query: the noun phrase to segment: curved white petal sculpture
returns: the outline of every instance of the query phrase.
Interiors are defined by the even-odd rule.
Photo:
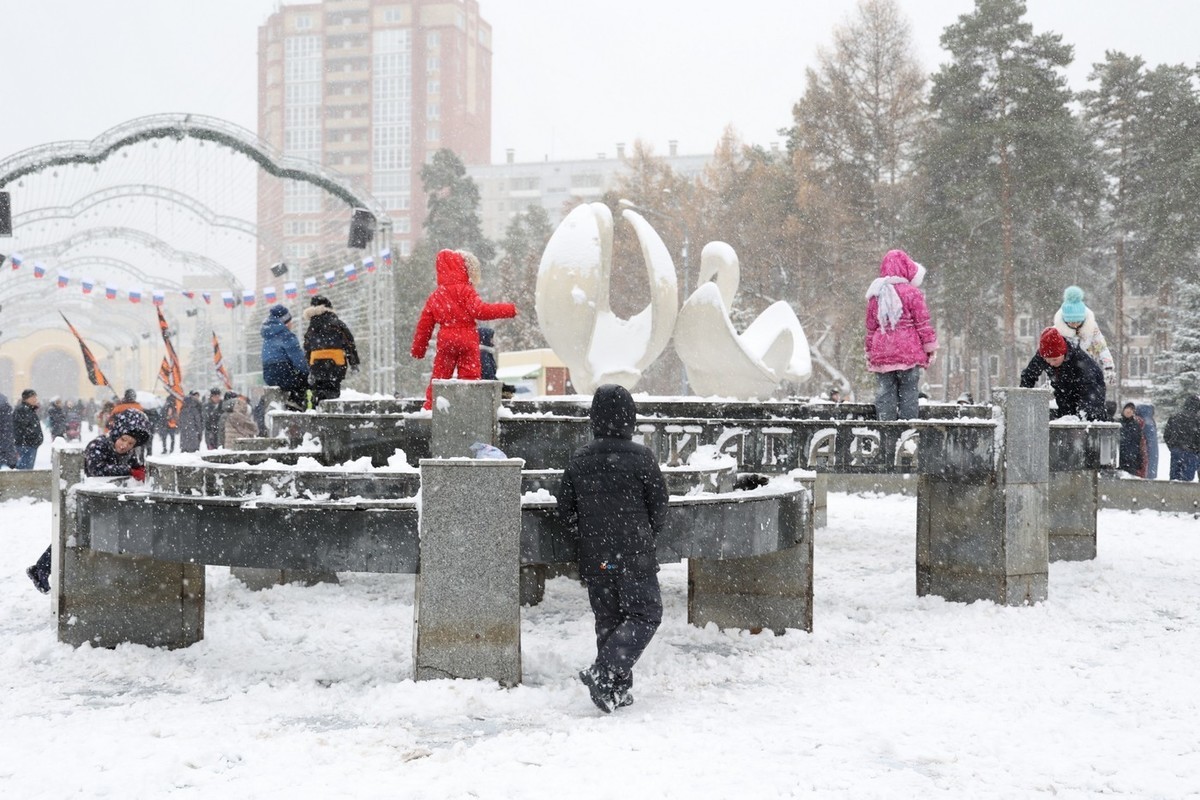
[[[674,265],[667,248],[653,228],[638,213],[625,209],[622,216],[633,225],[642,249],[650,290],[650,304],[628,320],[617,317],[610,309],[609,288],[611,274],[613,221],[610,209],[602,203],[582,204],[571,211],[551,236],[539,264],[535,307],[540,328],[549,345],[568,367],[576,390],[587,394],[603,383],[614,383],[632,389],[665,348],[674,330],[678,304],[678,292]]]
[[[801,381],[812,373],[811,357],[806,337],[795,313],[785,301],[778,301],[767,308],[738,336],[728,314],[740,279],[740,267],[734,248],[723,242],[709,242],[702,251],[699,277],[701,285],[685,302],[679,313],[674,335],[675,348],[684,364],[692,391],[699,395],[743,398],[765,398],[772,394],[783,380]]]

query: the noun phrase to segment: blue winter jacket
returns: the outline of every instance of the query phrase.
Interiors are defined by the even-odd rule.
[[[296,335],[277,319],[269,318],[261,326],[262,347],[263,381],[265,385],[287,388],[307,385],[308,368],[304,354]]]

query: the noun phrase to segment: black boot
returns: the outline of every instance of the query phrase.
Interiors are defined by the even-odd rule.
[[[624,676],[616,676],[614,680],[613,690],[613,694],[616,704],[616,708],[622,708],[627,707],[633,704],[634,698],[631,691],[632,685],[632,673]]]
[[[579,678],[588,689],[593,703],[604,713],[610,713],[617,707],[618,701],[614,693],[614,677],[608,669],[597,665],[593,665],[579,673]]]

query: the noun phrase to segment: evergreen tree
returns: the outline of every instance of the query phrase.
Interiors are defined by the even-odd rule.
[[[495,254],[495,246],[482,234],[482,224],[479,214],[480,193],[473,179],[467,176],[464,164],[453,151],[443,148],[436,151],[429,162],[422,166],[420,173],[427,199],[428,215],[424,224],[425,242],[433,252],[443,249],[470,250],[484,263],[490,262]]]
[[[1168,316],[1170,323],[1170,344],[1168,349],[1160,351],[1156,361],[1155,399],[1157,404],[1169,411],[1179,409],[1187,397],[1200,395],[1200,286],[1193,280],[1180,279],[1175,282],[1175,299],[1168,309]]]
[[[976,345],[994,348],[998,337],[1003,344],[1001,380],[1008,384],[1016,381],[1015,317],[1018,303],[1040,314],[1056,299],[1082,252],[1082,225],[1092,213],[1101,188],[1082,126],[1068,110],[1072,97],[1061,71],[1072,61],[1072,48],[1057,34],[1034,34],[1021,0],[976,0],[974,11],[946,29],[940,41],[952,58],[936,72],[929,100],[936,124],[922,156],[925,184],[922,196],[925,207],[919,230],[934,263],[942,265],[944,286],[937,298],[944,309],[944,322],[953,330],[970,333]],[[1002,328],[997,338],[992,313],[1002,314]]]

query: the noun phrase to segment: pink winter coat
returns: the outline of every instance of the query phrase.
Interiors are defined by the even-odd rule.
[[[926,270],[914,261],[902,250],[892,250],[885,255],[880,266],[880,278],[872,283],[867,295],[865,347],[869,370],[873,372],[886,372],[906,370],[916,366],[928,367],[929,357],[939,348],[924,296],[919,288]],[[893,292],[900,304],[883,302],[885,310],[892,304],[894,327],[880,311],[881,296]]]

